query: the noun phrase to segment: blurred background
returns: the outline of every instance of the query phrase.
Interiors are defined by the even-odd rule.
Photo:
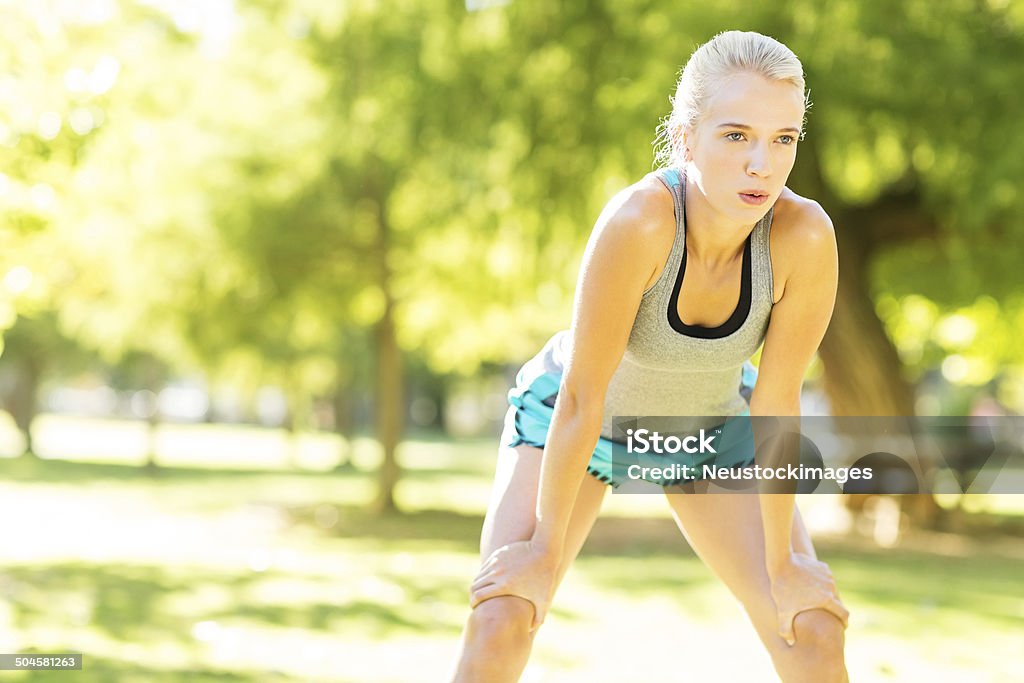
[[[705,3],[596,0],[538,3],[473,0],[0,0],[0,652],[84,652],[83,672],[0,672],[0,681],[444,681],[462,626],[507,392],[518,366],[569,321],[579,261],[593,222],[608,198],[652,169],[652,142],[683,62],[697,45],[726,28],[756,29],[786,42],[803,60],[813,103],[789,186],[821,203],[833,218],[840,246],[841,282],[835,316],[805,385],[807,415],[1018,415],[1024,411],[1023,145],[1016,124],[1024,105],[1024,3],[1011,0],[942,3],[870,0]],[[847,655],[854,680],[1015,681],[1024,616],[1024,496],[944,494],[896,497],[805,497],[801,508],[853,614]],[[525,681],[770,680],[771,667],[739,608],[687,548],[658,496],[611,496],[538,641]],[[696,652],[679,671],[652,653]],[[594,658],[594,646],[612,639],[621,658]]]

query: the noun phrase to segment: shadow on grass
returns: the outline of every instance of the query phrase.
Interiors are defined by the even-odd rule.
[[[27,483],[71,483],[102,480],[124,482],[155,483],[173,483],[197,481],[228,477],[303,477],[321,480],[325,478],[356,478],[374,481],[375,472],[359,468],[346,461],[342,468],[331,470],[318,470],[294,468],[248,468],[232,467],[226,468],[162,465],[152,468],[133,463],[108,463],[22,456],[15,458],[0,458],[0,481]],[[428,469],[404,468],[405,476],[427,483],[440,484],[453,477],[482,477],[490,473],[481,471],[481,464],[471,455],[455,458],[450,466]]]
[[[918,620],[918,628],[928,628],[927,619],[920,618],[937,610],[952,610],[997,621],[1020,632],[1024,632],[1024,567],[1019,559],[981,551],[971,556],[949,557],[928,553],[895,549],[866,551],[839,547],[827,549],[822,557],[833,569],[842,592],[880,606],[891,607]]]
[[[295,469],[250,469],[162,466],[152,469],[136,464],[101,463],[39,458],[22,456],[17,458],[0,458],[0,480],[23,483],[72,483],[86,481],[107,480],[144,483],[179,482],[220,478],[271,477],[306,477],[321,480],[325,477],[371,477],[372,473],[354,469],[341,472]]]
[[[835,574],[841,594],[848,603],[871,608],[873,622],[885,631],[946,634],[986,622],[1001,631],[1024,633],[1024,576],[1020,559],[995,552],[978,552],[972,556],[948,557],[929,552],[900,550],[853,550],[841,542],[819,543],[817,547],[820,558],[829,564]],[[584,549],[580,572],[590,584],[619,598],[636,599],[659,596],[676,604],[692,616],[704,616],[716,610],[715,604],[698,599],[703,588],[718,585],[718,579],[686,548],[670,548],[666,544],[661,552],[621,554],[616,552],[591,554]],[[630,524],[635,520],[621,520]]]
[[[203,618],[213,620],[241,619],[246,621],[267,624],[279,627],[321,631],[328,633],[340,630],[343,623],[347,626],[357,626],[363,636],[384,638],[393,635],[399,630],[410,632],[419,632],[427,630],[428,626],[406,616],[400,608],[367,600],[355,600],[338,605],[322,603],[304,603],[298,606],[277,604],[255,605],[238,602],[234,608],[210,613]],[[388,577],[391,582],[401,581],[393,577]]]
[[[484,516],[440,509],[425,509],[386,516],[377,516],[358,506],[320,504],[304,506],[287,506],[283,508],[296,527],[305,527],[332,538],[379,540],[383,543],[406,541],[435,541],[444,543],[446,548],[474,553],[478,552]],[[586,555],[605,555],[623,557],[648,557],[653,554],[668,555],[690,554],[689,548],[672,520],[665,519],[627,518],[607,516],[599,517],[582,551]],[[338,519],[328,528],[324,528],[316,521],[323,517],[325,509],[333,510],[331,517]]]
[[[457,631],[457,625],[441,623],[430,610],[435,603],[464,601],[466,593],[457,580],[389,573],[376,577],[398,588],[404,597],[401,604],[359,597],[334,604],[323,602],[283,602],[254,600],[251,586],[262,581],[306,583],[305,595],[310,583],[331,590],[329,578],[282,572],[225,573],[166,571],[158,567],[92,565],[81,563],[62,563],[43,566],[17,566],[0,568],[0,599],[10,607],[15,628],[24,629],[47,625],[73,631],[78,629],[98,631],[115,640],[130,643],[174,642],[185,647],[197,645],[191,629],[201,621],[243,624],[256,628],[265,627],[301,629],[329,634],[356,629],[363,635],[385,638],[400,633]],[[205,599],[211,602],[207,607],[200,602]]]
[[[378,516],[363,508],[353,505],[340,505],[321,504],[304,506],[284,506],[285,511],[295,527],[308,527],[323,535],[334,538],[379,540],[385,542],[429,540],[443,542],[447,548],[467,552],[474,552],[478,549],[483,517],[476,514],[468,514],[446,510],[418,510],[413,512]],[[325,510],[331,510],[338,520],[326,529],[317,521],[324,516]]]
[[[104,632],[114,638],[129,641],[136,641],[151,637],[172,638],[179,641],[192,641],[191,627],[197,619],[172,615],[162,610],[166,601],[187,595],[205,586],[214,585],[240,591],[252,582],[262,579],[261,575],[231,575],[194,572],[184,577],[152,566],[128,566],[118,567],[80,563],[62,563],[42,566],[15,566],[0,569],[0,597],[5,597],[13,610],[16,624],[24,625],[53,619],[60,613],[60,622],[86,625]]]

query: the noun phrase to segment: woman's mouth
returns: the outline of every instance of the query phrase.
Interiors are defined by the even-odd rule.
[[[750,205],[760,205],[766,202],[768,198],[768,194],[762,192],[755,191],[751,192],[742,192],[738,194],[741,200]]]

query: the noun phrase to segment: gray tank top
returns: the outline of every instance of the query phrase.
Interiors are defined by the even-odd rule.
[[[747,408],[747,403],[740,391],[743,367],[764,341],[773,304],[773,280],[769,247],[769,234],[773,213],[772,207],[753,228],[744,248],[740,300],[730,319],[716,328],[686,325],[678,317],[678,298],[685,266],[685,180],[680,171],[674,168],[657,170],[657,176],[673,195],[676,222],[675,238],[664,269],[656,282],[644,292],[622,360],[611,378],[606,395],[601,436],[612,439],[612,418],[618,416],[690,416],[691,429],[708,428],[720,422],[717,418],[742,414]],[[535,372],[559,372],[564,368],[569,348],[569,330],[562,330],[554,335],[530,362]]]

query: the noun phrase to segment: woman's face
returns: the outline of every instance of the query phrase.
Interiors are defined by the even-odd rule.
[[[710,205],[726,219],[748,224],[759,220],[776,201],[783,189],[794,164],[804,111],[803,95],[797,87],[787,81],[774,81],[746,71],[726,77],[709,97],[704,116],[693,131],[687,131],[684,136],[693,181],[697,183]],[[764,193],[760,199],[748,196],[749,192]]]

